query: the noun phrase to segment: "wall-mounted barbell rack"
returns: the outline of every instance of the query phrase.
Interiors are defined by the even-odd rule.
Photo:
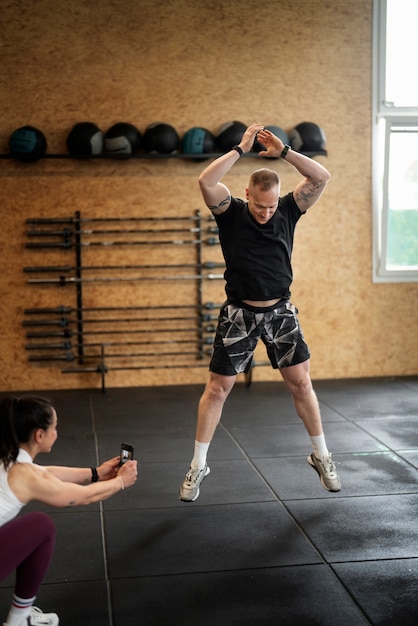
[[[84,218],[78,210],[70,217],[28,219],[25,246],[29,250],[58,253],[65,261],[56,265],[31,265],[23,268],[28,285],[71,291],[72,303],[24,309],[23,325],[26,331],[28,358],[30,362],[47,363],[66,363],[61,369],[63,374],[80,373],[98,373],[101,377],[102,392],[105,390],[106,374],[111,371],[207,366],[220,303],[204,302],[203,287],[205,282],[223,279],[224,261],[203,261],[203,249],[218,246],[217,228],[212,216],[202,218],[198,209],[193,216]],[[94,284],[106,287],[130,286],[135,283],[172,285],[177,281],[187,281],[193,283],[194,293],[192,302],[126,306],[108,306],[108,302],[99,302],[93,307],[85,305],[85,289]],[[154,248],[157,246],[167,248],[174,246],[186,247],[190,252],[190,262],[129,264],[111,263],[90,265],[83,262],[84,250],[93,249],[117,250]],[[74,255],[68,264],[68,254]]]

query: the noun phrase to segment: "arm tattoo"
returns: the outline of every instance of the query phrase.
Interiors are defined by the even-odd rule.
[[[317,180],[311,182],[306,185],[298,192],[297,196],[297,200],[306,202],[310,202],[314,196],[316,191],[322,187],[322,181]]]
[[[230,202],[231,198],[231,196],[229,195],[221,201],[218,205],[208,205],[208,207],[211,211],[216,210],[221,208]]]

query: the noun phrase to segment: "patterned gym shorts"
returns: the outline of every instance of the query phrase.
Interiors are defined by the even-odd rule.
[[[213,353],[209,369],[213,372],[221,375],[232,376],[249,371],[257,343],[261,339],[266,346],[267,354],[273,368],[278,369],[302,363],[310,358],[309,348],[305,342],[297,317],[297,310],[289,301],[261,310],[246,305],[238,306],[234,304],[226,303],[221,307],[213,348]]]

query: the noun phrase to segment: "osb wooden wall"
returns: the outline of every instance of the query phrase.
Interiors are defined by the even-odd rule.
[[[172,124],[181,135],[192,126],[202,125],[216,133],[223,123],[233,120],[279,125],[288,131],[301,121],[316,121],[326,132],[328,157],[318,157],[332,173],[332,180],[322,200],[299,224],[295,243],[293,296],[311,350],[313,379],[416,374],[418,349],[416,327],[417,284],[373,284],[371,270],[371,52],[372,0],[298,0],[225,2],[146,0],[36,0],[2,0],[0,85],[1,89],[0,128],[1,152],[7,153],[9,135],[20,125],[33,124],[47,136],[49,153],[66,152],[65,139],[74,122],[90,120],[104,131],[117,121],[133,122],[142,132],[150,122],[163,121]],[[62,263],[56,253],[33,252],[24,248],[27,218],[68,216],[77,211],[88,217],[192,215],[196,209],[204,210],[196,182],[203,163],[178,160],[85,161],[46,159],[30,165],[10,160],[0,160],[2,210],[0,271],[2,286],[0,305],[0,390],[100,387],[98,374],[60,374],[61,364],[29,363],[22,320],[24,308],[75,304],[75,289],[28,285],[22,267]],[[84,288],[84,306],[94,306],[98,302],[132,305],[184,302],[191,286],[185,281],[169,292],[166,284],[134,283],[121,291],[121,285],[93,285]],[[105,381],[108,386],[150,385],[205,382],[207,367],[109,372]],[[250,173],[259,163],[254,159],[243,159],[225,179],[235,195],[243,194]],[[283,181],[283,193],[291,189],[299,178],[286,163],[275,162]],[[205,284],[204,300],[220,301],[223,296],[223,282]],[[175,263],[184,251],[161,247],[154,253],[164,262]],[[270,380],[278,375],[265,366],[254,370],[254,380]],[[89,255],[88,262],[104,259]],[[125,257],[132,263],[132,251]]]

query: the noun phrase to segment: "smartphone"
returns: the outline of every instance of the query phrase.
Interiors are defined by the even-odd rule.
[[[121,466],[126,462],[133,459],[134,453],[134,446],[130,444],[126,443],[122,443],[121,445],[120,454],[120,466]]]

